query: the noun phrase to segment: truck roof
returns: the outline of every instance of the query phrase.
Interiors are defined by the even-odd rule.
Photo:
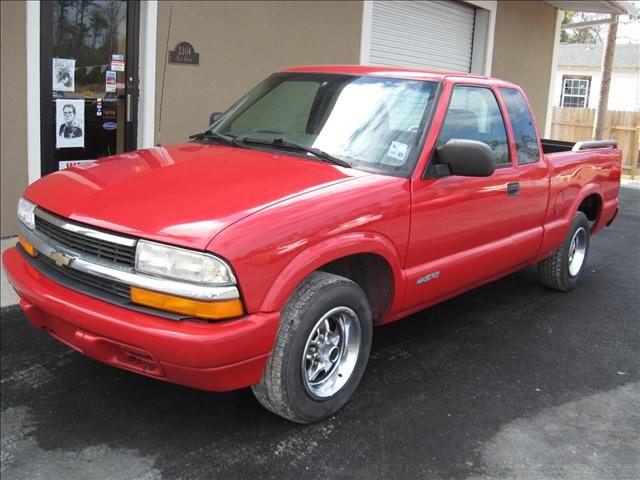
[[[354,65],[312,65],[308,66],[300,66],[285,68],[280,71],[285,72],[331,73],[358,75],[370,75],[427,80],[434,80],[438,81],[442,80],[446,77],[465,77],[492,80],[492,78],[485,76],[476,74],[452,71],[443,71],[414,69],[398,67],[368,66]]]

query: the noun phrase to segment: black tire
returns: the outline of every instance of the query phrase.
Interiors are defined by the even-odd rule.
[[[577,212],[573,220],[566,238],[563,244],[554,254],[539,262],[539,274],[542,285],[549,288],[565,292],[573,289],[584,272],[588,256],[590,239],[589,236],[589,221],[583,212]],[[584,258],[577,272],[570,273],[570,266],[572,243],[577,234],[584,238]],[[580,231],[585,233],[578,233]]]
[[[372,332],[372,318],[370,306],[365,293],[357,284],[346,278],[323,272],[314,272],[299,285],[282,311],[280,326],[273,350],[267,363],[261,382],[252,387],[255,396],[265,408],[291,421],[304,424],[311,423],[327,418],[343,407],[354,393],[364,373],[370,352]],[[350,350],[353,370],[343,376],[337,369],[322,371],[326,373],[333,371],[336,375],[326,376],[333,378],[341,377],[332,386],[343,384],[336,392],[324,397],[317,397],[310,389],[306,366],[310,366],[313,360],[303,360],[309,351],[312,333],[319,332],[321,321],[327,314],[341,310],[354,313],[357,318],[349,317],[354,332],[359,328],[359,350]],[[347,350],[341,347],[336,365],[341,364],[341,358],[347,358]],[[345,334],[344,338],[354,339],[355,335]]]

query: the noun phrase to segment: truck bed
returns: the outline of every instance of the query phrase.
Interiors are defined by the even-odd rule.
[[[588,149],[613,148],[617,148],[617,141],[613,140],[584,141],[576,142],[572,142],[550,139],[541,139],[543,154],[550,154],[563,152],[587,150]]]

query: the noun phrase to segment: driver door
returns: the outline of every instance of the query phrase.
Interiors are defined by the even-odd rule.
[[[412,185],[412,222],[407,261],[407,291],[405,304],[407,308],[433,303],[479,284],[513,267],[514,263],[514,251],[511,237],[518,219],[518,212],[513,203],[514,196],[509,190],[509,184],[517,181],[517,173],[509,153],[509,144],[503,115],[493,90],[486,85],[454,85],[450,92],[448,107],[436,147],[454,138],[481,141],[490,146],[496,155],[496,171],[489,177],[465,177],[452,175],[442,178],[413,180]]]

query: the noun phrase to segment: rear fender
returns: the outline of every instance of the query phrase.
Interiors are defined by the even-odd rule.
[[[377,234],[368,232],[355,232],[338,237],[328,239],[312,246],[297,255],[281,272],[267,294],[261,306],[260,311],[265,312],[278,311],[282,309],[298,285],[310,274],[329,262],[351,255],[368,253],[380,255],[387,261],[391,269],[393,277],[393,297],[389,312],[400,309],[405,291],[405,280],[401,264],[396,250],[392,242],[387,238]]]
[[[584,186],[574,200],[569,209],[566,213],[565,218],[567,225],[567,231],[581,203],[589,196],[595,194],[599,196],[601,203],[603,200],[603,196],[602,189],[600,185],[593,183],[591,183]],[[602,211],[601,210],[594,226],[600,223]]]
[[[560,213],[562,214],[544,226],[545,231],[543,241],[536,261],[546,258],[558,249],[564,241],[574,217],[582,201],[589,196],[595,194],[599,195],[601,202],[603,198],[601,186],[595,183],[589,183],[583,187],[575,197],[568,208]],[[592,231],[594,233],[601,227],[603,215],[601,211]],[[561,195],[565,192],[561,191],[554,194],[557,196]]]

